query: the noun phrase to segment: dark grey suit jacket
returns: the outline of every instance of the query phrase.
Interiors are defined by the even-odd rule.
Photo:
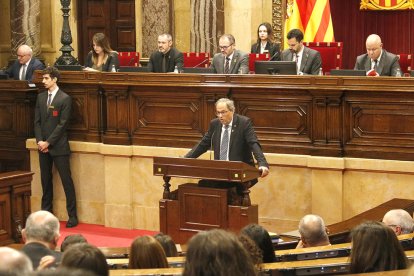
[[[27,255],[32,262],[33,268],[35,271],[38,267],[41,259],[45,256],[51,256],[55,257],[55,260],[51,267],[57,267],[57,266],[60,262],[62,254],[59,252],[50,249],[43,245],[43,244],[35,242],[33,242],[24,245],[21,250],[23,253]]]
[[[183,63],[184,61],[183,54],[175,48],[171,48],[169,52],[167,54],[167,72],[174,72],[175,66],[177,66],[177,69],[180,70],[183,68]],[[162,67],[163,53],[156,51],[151,54],[148,65],[148,72],[162,73]]]
[[[261,166],[269,167],[269,166],[265,158],[252,125],[251,119],[242,115],[234,114],[233,119],[230,137],[229,154],[229,161],[241,161],[254,166],[254,162],[252,152],[260,167]],[[200,142],[189,152],[184,156],[187,158],[196,158],[211,148],[214,148],[214,160],[220,160],[220,145],[222,125],[218,118],[211,120],[208,131],[205,134]]]
[[[397,55],[390,53],[383,49],[382,50],[382,54],[380,58],[380,60],[377,66],[376,72],[381,76],[395,76],[398,68],[401,71],[399,63],[399,59]],[[364,54],[357,57],[356,62],[354,69],[357,70],[363,70],[367,71],[371,70],[371,60],[368,54]]]
[[[280,52],[280,45],[278,44],[268,42],[266,45],[265,50],[268,50],[270,57],[270,59],[268,60],[274,61],[278,61],[281,59]],[[251,53],[256,53],[260,54],[260,50],[261,48],[260,43],[256,43],[252,45],[251,49]]]
[[[43,92],[38,95],[35,110],[34,130],[37,143],[38,141],[46,141],[50,144],[48,148],[50,156],[69,155],[70,151],[67,134],[67,128],[71,114],[72,101],[71,97],[59,89],[49,108],[47,108],[48,91]]]
[[[303,55],[300,66],[299,67],[299,71],[305,74],[319,75],[319,70],[322,66],[322,62],[320,53],[317,51],[304,46]],[[288,49],[282,52],[281,56],[281,60],[284,61],[292,61],[293,59],[293,53]]]
[[[33,57],[32,57],[26,69],[26,75],[25,80],[32,81],[33,77],[33,74],[34,70],[42,70],[45,68],[44,64],[37,59]],[[14,78],[15,80],[19,80],[19,74],[22,63],[21,65],[17,59],[6,71],[10,78]]]
[[[115,51],[114,51],[110,53],[105,63],[103,64],[102,68],[102,72],[111,72],[113,66],[115,66],[115,69],[118,70],[119,68],[119,64],[118,53]],[[92,68],[93,64],[92,57],[92,51],[90,51],[87,56],[85,63],[85,66],[91,68]]]
[[[229,73],[232,74],[237,74],[239,73],[239,69],[241,69],[243,74],[247,74],[249,71],[249,58],[248,54],[243,52],[239,50],[234,50],[234,53],[230,64]],[[218,53],[214,55],[212,62],[211,67],[214,71],[214,73],[220,74],[224,74],[225,55]]]

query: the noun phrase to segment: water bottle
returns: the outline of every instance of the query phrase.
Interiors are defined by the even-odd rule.
[[[395,76],[397,77],[401,77],[402,76],[401,71],[398,67],[396,70],[396,72]]]
[[[114,64],[112,64],[111,71],[112,72],[116,72],[116,68]]]
[[[319,70],[319,71],[318,75],[321,76],[323,76],[323,73],[322,66]]]
[[[174,70],[175,71],[173,72],[178,74],[179,73],[178,68],[179,67],[175,66]]]

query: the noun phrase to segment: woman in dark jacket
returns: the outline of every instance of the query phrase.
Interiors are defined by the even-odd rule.
[[[112,50],[110,46],[109,42],[106,36],[102,33],[96,33],[92,39],[92,50],[88,54],[85,64],[85,70],[96,71],[101,71],[106,72],[117,71],[119,68],[118,52]]]
[[[269,60],[276,61],[281,60],[280,55],[280,45],[273,42],[274,40],[273,32],[272,28],[270,24],[266,22],[264,22],[259,25],[257,33],[258,37],[256,43],[252,45],[251,49],[251,53],[256,53],[260,54],[269,53]]]

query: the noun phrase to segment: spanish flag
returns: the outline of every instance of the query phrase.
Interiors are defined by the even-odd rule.
[[[304,35],[304,42],[335,42],[332,21],[329,0],[287,0],[287,17],[285,23],[285,37],[290,30],[295,28],[303,30]]]

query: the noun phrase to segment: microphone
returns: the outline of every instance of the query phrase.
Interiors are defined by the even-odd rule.
[[[192,67],[190,68],[195,68],[200,66],[202,64],[206,62],[208,63],[209,59],[210,58],[207,58],[203,60],[199,63]]]
[[[131,66],[135,61],[135,59],[136,58],[132,57],[129,62],[127,66]]]
[[[211,138],[210,154],[210,160],[212,160],[213,145],[213,142],[215,131],[214,131]]]
[[[271,60],[278,55],[279,55],[279,52],[277,51],[269,58],[269,62]]]

